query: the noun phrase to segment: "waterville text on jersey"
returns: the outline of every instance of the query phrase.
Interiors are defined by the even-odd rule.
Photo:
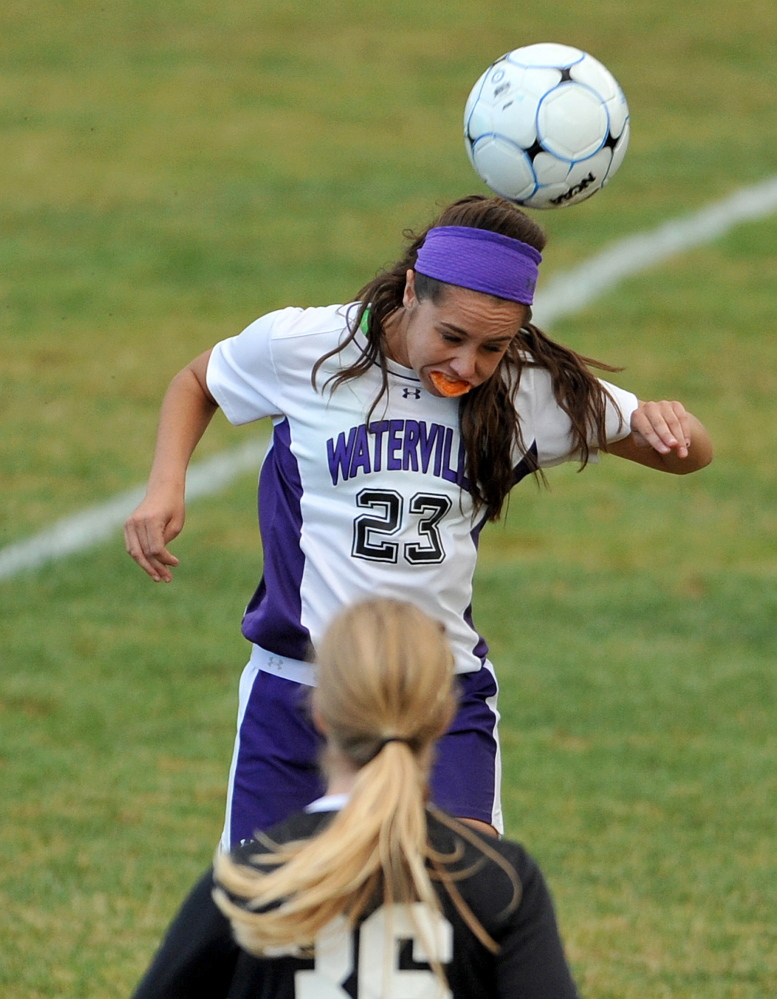
[[[436,423],[428,424],[424,421],[396,419],[379,421],[354,426],[327,441],[327,455],[332,484],[337,485],[340,476],[344,482],[360,473],[365,475],[382,471],[418,471],[455,483],[466,491],[470,487],[464,473],[465,457],[462,442],[459,437],[455,466],[451,462],[455,432],[453,428]]]

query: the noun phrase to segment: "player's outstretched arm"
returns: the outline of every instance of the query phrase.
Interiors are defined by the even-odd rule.
[[[182,531],[185,517],[185,477],[190,458],[218,407],[207,388],[206,373],[210,350],[196,358],[172,379],[162,405],[154,457],[145,498],[124,524],[125,549],[154,581],[171,582],[171,569],[180,563],[166,546]]]
[[[710,437],[702,423],[685,409],[682,403],[676,401],[646,402],[641,401],[631,416],[631,434],[622,440],[610,445],[608,452],[652,468],[676,474],[686,474],[702,468],[711,463],[713,452]]]

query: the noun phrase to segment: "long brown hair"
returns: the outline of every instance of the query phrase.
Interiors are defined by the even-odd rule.
[[[216,861],[216,880],[224,887],[213,894],[221,909],[230,917],[237,940],[249,952],[262,955],[282,946],[310,947],[320,930],[342,915],[352,927],[376,900],[388,906],[421,902],[438,911],[441,906],[432,881],[439,880],[475,936],[493,952],[498,949],[457,891],[455,881],[462,877],[448,870],[446,861],[460,859],[438,855],[427,839],[427,781],[433,743],[450,724],[456,704],[453,688],[453,656],[441,625],[409,602],[376,597],[348,608],[335,619],[318,648],[318,683],[312,700],[326,730],[327,742],[358,771],[348,802],[324,830],[309,839],[279,847],[265,838],[247,867],[222,854]],[[436,811],[439,818],[501,867],[513,883],[515,905],[521,890],[515,871],[498,853],[460,823]]]
[[[610,372],[618,369],[579,354],[553,341],[528,320],[513,340],[496,374],[462,397],[459,404],[459,422],[466,458],[466,473],[476,512],[485,509],[489,520],[498,520],[514,482],[513,453],[526,451],[514,399],[522,369],[528,366],[540,366],[550,372],[556,399],[571,421],[571,451],[580,457],[581,467],[587,463],[592,446],[606,450],[605,418],[607,393],[589,369],[593,366]],[[418,235],[408,230],[404,235],[409,242],[402,258],[363,287],[355,296],[360,305],[351,316],[349,333],[337,347],[321,357],[313,368],[312,379],[315,385],[319,367],[353,340],[364,323],[368,343],[359,358],[326,381],[333,390],[377,365],[382,372],[382,387],[372,405],[367,420],[388,390],[388,369],[384,328],[386,320],[402,306],[407,271],[415,268],[418,252],[430,228],[438,226],[466,226],[493,231],[520,240],[542,252],[547,239],[541,227],[512,203],[497,197],[473,195],[455,201]],[[418,300],[440,301],[450,286],[415,272],[415,289]],[[525,455],[531,471],[538,471],[537,461],[532,453]],[[504,377],[511,370],[514,377]]]

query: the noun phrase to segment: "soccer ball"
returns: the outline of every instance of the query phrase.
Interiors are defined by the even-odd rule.
[[[465,146],[475,171],[495,194],[530,208],[556,208],[580,203],[605,185],[618,169],[627,150],[629,135],[629,113],[625,97],[614,77],[599,61],[578,48],[552,43],[541,43],[515,49],[494,62],[476,82],[466,103],[464,122]]]

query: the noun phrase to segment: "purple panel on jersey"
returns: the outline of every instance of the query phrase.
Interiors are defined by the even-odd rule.
[[[512,484],[513,487],[519,483],[524,478],[535,471],[537,467],[537,455],[538,451],[536,439],[528,449],[526,456],[522,458],[518,465],[514,468]]]
[[[430,781],[433,801],[440,807],[460,817],[473,818],[492,824],[494,820],[494,812],[497,784],[497,744],[494,736],[497,720],[494,708],[487,700],[497,695],[497,683],[492,673],[485,667],[475,672],[463,674],[457,677],[459,688],[459,709],[448,731],[437,744],[437,754]]]
[[[260,671],[256,675],[241,726],[238,756],[232,791],[230,825],[232,845],[252,836],[258,829],[265,829],[301,809],[324,793],[325,786],[318,763],[323,743],[312,724],[309,712],[309,687]]]
[[[302,515],[301,510],[302,485],[297,461],[292,453],[289,424],[285,420],[274,427],[273,444],[262,467],[259,485],[259,522],[264,554],[264,570],[262,579],[245,612],[242,629],[246,639],[276,654],[300,660],[308,659],[310,647],[310,634],[301,622],[301,600],[300,591],[305,562],[301,546]]]
[[[472,613],[472,603],[466,609],[463,616],[465,621],[470,628],[478,634],[478,641],[473,650],[473,654],[480,659],[481,663],[484,663],[489,651],[489,647],[483,636],[478,633],[474,623]]]

